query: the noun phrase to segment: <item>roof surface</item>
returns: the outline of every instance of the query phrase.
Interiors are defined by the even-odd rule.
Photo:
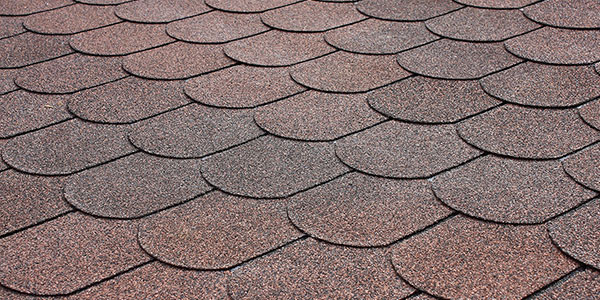
[[[1,0],[0,6],[0,299],[66,298],[71,299],[436,299],[600,299],[600,77],[600,2],[596,0],[428,0],[299,1],[295,0]]]

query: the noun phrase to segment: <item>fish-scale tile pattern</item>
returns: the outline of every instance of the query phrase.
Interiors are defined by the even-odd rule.
[[[0,57],[4,58],[0,62],[0,68],[16,68],[25,66],[66,55],[72,52],[68,42],[68,37],[60,36],[48,36],[28,32],[0,40]]]
[[[568,2],[557,0],[548,0],[536,4],[523,9],[523,13],[528,17],[536,22],[555,27],[581,29],[600,29],[600,2],[591,0],[581,0]]]
[[[510,9],[523,7],[535,3],[541,0],[453,0],[459,3],[466,5],[483,8],[502,9]]]
[[[42,295],[54,295],[67,294],[146,262],[151,258],[138,246],[136,239],[137,221],[120,221],[101,219],[96,218],[79,213],[71,213],[37,226],[4,238],[0,240],[0,255],[2,263],[0,265],[0,284],[21,292]]]
[[[594,145],[567,157],[567,158],[562,162],[565,170],[569,175],[577,181],[585,186],[595,190],[600,190],[600,174],[596,171],[600,165],[600,145]]]
[[[145,152],[160,156],[178,158],[198,158],[241,144],[257,137],[263,133],[253,121],[251,112],[244,110],[229,110],[207,107],[200,105],[193,104],[188,106],[172,111],[150,119],[142,123],[134,130],[129,133],[129,139],[131,143]]]
[[[28,15],[57,8],[69,5],[75,3],[71,0],[14,0],[9,1],[2,1],[0,4],[0,15],[9,16]]]
[[[153,212],[191,199],[211,189],[201,177],[197,176],[200,168],[200,160],[178,160],[153,156],[143,153],[137,153],[85,171],[69,177],[64,186],[64,198],[73,206],[91,215],[114,218],[134,218],[143,216]]]
[[[547,288],[540,293],[533,296],[531,299],[538,300],[545,299],[549,300],[570,299],[593,299],[600,295],[600,272],[592,269],[588,269],[583,271],[579,271],[556,283]]]
[[[310,190],[298,194],[290,198],[288,206],[288,215],[293,223],[302,230],[312,236],[332,243],[363,247],[387,245],[391,243],[426,227],[447,216],[451,211],[436,200],[426,181],[411,181],[387,179],[356,173],[351,173]]]
[[[205,3],[209,6],[215,9],[228,12],[245,13],[257,13],[292,4],[302,0],[273,0],[269,1],[257,0],[205,0]]]
[[[312,1],[305,1],[300,3],[280,8],[261,14],[261,19],[267,26],[287,31],[302,32],[319,32],[338,27],[365,19],[365,16],[358,12],[351,3],[343,3]]]
[[[256,110],[254,119],[261,128],[275,135],[287,138],[312,141],[320,141],[333,140],[345,135],[361,130],[386,119],[372,110],[368,107],[365,94],[335,94],[310,91],[264,106]]]
[[[4,38],[8,37],[22,33],[26,31],[23,25],[23,18],[19,17],[0,16],[0,38]]]
[[[462,6],[451,0],[434,0],[427,3],[419,0],[365,0],[359,2],[355,7],[363,14],[379,19],[397,21],[419,21],[426,20],[433,17],[444,14],[462,7]]]
[[[145,23],[166,23],[171,21],[188,17],[207,12],[211,10],[202,0],[140,0],[126,3],[120,5],[115,8],[115,13],[118,17],[132,22]]]
[[[345,299],[354,297],[364,299],[399,299],[410,295],[415,290],[395,276],[384,249],[365,249],[344,247],[327,244],[311,239],[305,239],[275,252],[268,256],[262,257],[247,264],[233,271],[230,283],[230,291],[233,299],[294,299],[303,298],[320,299],[324,298]]]
[[[396,270],[401,277],[417,288],[435,296],[452,299],[521,299],[577,268],[577,263],[561,254],[548,237],[545,226],[520,226],[486,223],[461,216],[457,216],[436,226],[430,230],[414,236],[393,246],[392,260]]]
[[[42,34],[74,34],[80,32],[106,26],[120,22],[120,19],[115,15],[113,7],[107,6],[98,6],[77,4],[27,17],[23,23],[23,26],[30,31]]]
[[[599,100],[595,100],[595,101],[589,103],[581,107],[579,107],[579,115],[583,118],[586,123],[590,125],[599,130],[600,130],[600,105]]]
[[[421,125],[404,123],[397,121],[390,121],[346,137],[336,143],[336,154],[344,163],[353,168],[369,174],[395,178],[426,178],[445,170],[463,163],[480,155],[482,152],[470,146],[461,140],[456,133],[454,125]]]
[[[229,268],[284,245],[300,237],[302,234],[290,224],[285,212],[285,202],[281,200],[266,201],[258,199],[251,199],[228,195],[218,192],[213,192],[182,205],[162,212],[144,220],[140,227],[139,236],[139,243],[151,255],[167,263],[187,268],[210,270]]]

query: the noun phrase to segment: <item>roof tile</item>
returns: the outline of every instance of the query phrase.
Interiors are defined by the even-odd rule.
[[[353,246],[368,247],[387,245],[428,226],[450,214],[450,210],[436,200],[426,181],[415,181],[397,180],[374,177],[358,173],[351,173],[313,189],[297,194],[289,199],[288,206],[288,214],[290,219],[298,228],[312,236],[333,243]]]
[[[228,195],[218,192],[214,192],[182,205],[160,213],[144,220],[140,226],[139,243],[146,251],[160,260],[175,265],[187,268],[206,269],[219,269],[230,268],[248,260],[282,246],[300,237],[301,233],[290,224],[285,211],[285,202],[281,200],[272,200],[268,201],[243,198]]]
[[[304,239],[277,251],[268,256],[262,257],[242,266],[232,272],[232,278],[229,285],[231,294],[234,299],[298,299],[302,298],[319,299],[348,299],[352,298],[367,299],[399,299],[410,295],[414,290],[395,275],[387,258],[385,249],[366,249],[342,247],[319,242],[312,239]]]
[[[185,201],[193,198],[211,189],[199,175],[200,165],[200,160],[179,160],[157,157],[142,153],[137,153],[82,172],[69,177],[65,184],[64,191],[65,199],[75,207],[91,215],[114,218],[136,218]]]
[[[68,37],[58,36],[48,36],[27,32],[22,34],[0,40],[0,57],[4,57],[0,62],[0,68],[12,68],[21,67],[63,56],[72,52],[68,42]]]
[[[177,39],[189,42],[200,43],[223,43],[258,34],[268,30],[268,28],[262,23],[258,14],[236,14],[217,11],[214,11],[209,13],[194,17],[170,23],[167,26],[167,34]]]
[[[567,157],[563,162],[564,169],[574,179],[585,186],[595,190],[600,190],[600,175],[597,170],[600,166],[600,145],[594,145]]]
[[[363,14],[380,19],[396,21],[422,21],[461,8],[462,6],[450,0],[432,0],[425,2],[417,0],[401,0],[400,2],[397,0],[365,0],[358,3],[355,7]]]
[[[18,89],[18,88],[14,83],[14,76],[15,78],[18,70],[19,69],[0,69],[0,94],[4,94]]]
[[[462,81],[433,79],[417,76],[402,80],[391,85],[370,92],[367,98],[370,106],[377,111],[389,117],[410,122],[427,123],[451,123],[481,112],[500,104],[501,102],[487,95],[480,87],[476,81]]]
[[[429,20],[425,23],[428,29],[438,35],[453,39],[469,41],[485,41],[489,42],[496,41],[501,41],[506,39],[540,27],[540,25],[530,21],[518,10],[493,10],[469,7]]]
[[[359,23],[332,30],[325,35],[325,39],[327,43],[339,49],[360,54],[392,54],[418,46],[435,40],[436,36],[427,31],[423,23],[393,22],[374,19],[370,19]]]
[[[49,10],[73,4],[73,0],[11,0],[9,1],[4,1],[0,2],[0,15],[27,15],[35,13]]]
[[[551,0],[549,1],[544,1],[523,9],[524,14],[528,17],[540,23],[552,26],[567,28],[582,29],[600,29],[600,2],[592,0],[581,0],[568,2],[557,0]]]
[[[52,175],[69,174],[119,157],[130,153],[135,150],[128,142],[126,136],[126,127],[120,126],[85,123],[78,120],[71,120],[11,139],[4,147],[2,155],[5,162],[16,169],[29,173],[45,175]]]
[[[464,143],[458,136],[453,125],[420,125],[403,123],[396,121],[390,121],[349,136],[336,143],[336,154],[344,163],[365,173],[387,177],[398,178],[425,178],[465,162],[481,154],[481,152]]]
[[[71,116],[66,109],[66,100],[64,96],[37,94],[30,93],[25,91],[19,90],[0,97],[0,138],[5,138],[16,135],[71,118]]]
[[[202,174],[209,183],[228,193],[257,198],[277,198],[286,196],[332,179],[349,170],[335,158],[333,145],[326,143],[302,142],[283,139],[271,136],[264,136],[247,143],[209,157],[205,162],[202,169]]]
[[[356,131],[366,128],[386,119],[369,108],[364,94],[333,94],[314,91],[309,91],[262,107],[256,111],[254,118],[258,126],[275,135],[293,139],[315,141],[333,140]]]
[[[165,25],[159,24],[144,24],[124,22],[106,27],[84,32],[74,35],[71,39],[70,44],[75,50],[86,54],[97,55],[124,55],[148,49],[169,43],[175,41],[165,33]]]
[[[592,269],[588,269],[583,271],[577,272],[563,280],[560,281],[544,290],[530,299],[534,300],[551,300],[574,299],[592,299],[597,298],[600,293],[600,272]]]
[[[139,77],[153,79],[183,79],[220,69],[233,64],[234,62],[225,56],[221,46],[211,45],[202,45],[183,42],[177,42],[172,44],[127,56],[123,62],[123,68],[128,72]]]
[[[237,61],[252,65],[265,66],[287,66],[325,55],[336,50],[324,42],[322,34],[316,33],[296,33],[271,30],[271,31],[248,38],[230,43],[224,49],[226,55],[231,58]]]
[[[480,81],[484,90],[490,94],[505,101],[525,105],[544,107],[564,107],[577,105],[600,96],[600,76],[589,66],[556,66],[527,62],[501,72],[485,77]]]
[[[117,57],[101,57],[78,54],[72,54],[63,57],[31,66],[19,71],[15,79],[15,83],[20,87],[26,90],[42,93],[53,93],[58,94],[71,93],[125,77],[127,74],[121,69],[121,59]]]
[[[112,279],[91,287],[68,298],[80,300],[115,299],[127,300],[150,299],[175,300],[186,299],[211,300],[222,299],[220,300],[230,299],[227,297],[226,282],[227,276],[225,272],[205,272],[176,268],[157,262],[153,262]]]
[[[574,109],[558,110],[519,107],[514,105],[504,105],[459,123],[458,128],[459,135],[470,144],[489,152],[513,157],[535,159],[543,159],[558,158],[588,145],[600,139],[600,133],[590,127],[581,120]]]
[[[132,22],[145,23],[165,23],[203,13],[207,12],[211,10],[202,0],[139,0],[122,4],[116,7],[115,12],[116,15],[121,18]]]
[[[131,77],[120,80],[73,94],[68,97],[68,103],[69,111],[78,117],[90,121],[104,123],[130,123],[162,113],[190,102],[183,92],[183,84],[179,81],[152,81]]]
[[[63,178],[57,177],[45,177],[28,175],[11,170],[0,172],[0,180],[3,184],[0,190],[0,235],[4,235],[10,232],[36,224],[42,221],[59,215],[70,210],[70,206],[63,200],[62,196]]]
[[[540,29],[509,40],[505,42],[505,46],[508,51],[517,56],[533,61],[552,64],[560,64],[573,65],[593,63],[600,60],[600,31],[586,30],[577,30],[561,29],[545,27]]]
[[[131,1],[133,0],[73,0],[80,3],[82,3],[96,5],[114,5]]]
[[[108,220],[95,218],[78,213],[71,213],[40,225],[4,238],[0,240],[0,256],[2,263],[0,267],[0,283],[12,289],[22,292],[41,295],[67,294],[146,262],[150,259],[137,244],[136,237],[137,222]]]
[[[382,86],[409,76],[410,74],[398,66],[394,56],[381,56],[365,55],[342,52],[337,52],[332,54],[307,62],[298,65],[291,68],[290,73],[291,77],[297,82],[303,85],[320,91],[346,93],[365,92]],[[377,69],[377,73],[372,71]]]
[[[600,220],[598,216],[600,213],[600,201],[596,199],[552,221],[548,226],[548,230],[553,241],[559,248],[573,258],[597,269],[600,269],[600,251],[597,246],[600,242],[600,236],[598,233],[600,229]]]
[[[260,12],[302,1],[303,0],[272,0],[268,1],[260,0],[205,0],[205,3],[209,6],[219,10],[230,12],[245,13]]]
[[[449,206],[468,215],[495,222],[528,224],[541,223],[576,206],[598,194],[575,183],[563,170],[559,161],[538,161],[509,159],[490,155],[470,162],[458,168],[447,172],[435,177],[433,181],[433,188],[437,197],[443,202]]]
[[[493,8],[502,9],[519,8],[541,0],[453,0],[459,3],[471,6],[485,8]]]
[[[280,8],[261,14],[262,21],[268,26],[282,30],[300,32],[319,32],[349,24],[365,19],[365,16],[356,11],[354,4],[348,3],[320,2],[318,1],[306,1]]]
[[[113,7],[107,6],[98,6],[79,4],[73,5],[27,17],[22,25],[29,30],[37,33],[46,34],[72,34],[109,25],[120,22],[120,19],[115,16]]]
[[[287,68],[268,68],[243,65],[239,65],[187,80],[185,86],[185,93],[194,100],[203,104],[216,107],[235,108],[249,108],[268,103],[287,97],[305,90],[306,89],[297,84],[290,78]]]
[[[457,216],[426,231],[394,245],[392,260],[398,274],[413,286],[430,294],[451,299],[519,299],[539,289],[575,269],[577,264],[560,253],[549,239],[544,226],[525,226],[503,225],[478,221],[460,216]]]
[[[217,152],[248,141],[259,136],[262,132],[253,121],[251,112],[243,110],[231,110],[217,109],[193,104],[147,120],[129,134],[130,141],[137,147],[146,152],[162,156],[178,158],[197,158]]]
[[[8,17],[0,16],[0,38],[3,38],[19,34],[24,32],[27,30],[22,26],[24,18],[18,17]]]
[[[473,43],[461,41],[456,41],[444,39],[398,54],[398,63],[408,71],[430,77],[445,79],[477,79],[492,73],[519,63],[521,60],[513,56],[505,50],[502,44],[494,43]]]
[[[600,100],[596,100],[589,103],[578,108],[579,110],[579,114],[583,119],[586,123],[599,130],[600,130]],[[600,83],[595,86],[600,87]]]

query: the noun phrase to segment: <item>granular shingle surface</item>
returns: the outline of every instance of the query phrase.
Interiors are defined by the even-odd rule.
[[[456,299],[600,299],[600,199],[600,3],[593,0],[11,0],[0,0],[0,300],[58,299],[404,299],[411,300]]]

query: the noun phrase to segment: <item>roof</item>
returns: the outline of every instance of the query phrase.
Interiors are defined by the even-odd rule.
[[[593,0],[430,0],[328,0],[1,0],[0,5],[0,299],[173,299],[524,299],[600,299],[600,2]]]

